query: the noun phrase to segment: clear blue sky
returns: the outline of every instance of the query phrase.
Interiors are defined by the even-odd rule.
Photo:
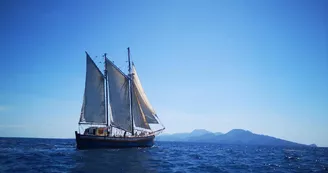
[[[209,1],[172,0],[164,1],[55,1],[33,1],[17,0],[0,2],[0,44],[1,49],[0,76],[0,136],[59,137],[73,137],[76,130],[81,108],[85,76],[85,50],[98,62],[102,53],[107,52],[119,67],[126,71],[127,46],[131,47],[131,53],[147,95],[167,129],[165,133],[184,132],[199,128],[217,132],[226,132],[235,128],[242,128],[257,133],[269,135],[306,144],[314,143],[328,147],[328,1],[281,0],[253,1]]]

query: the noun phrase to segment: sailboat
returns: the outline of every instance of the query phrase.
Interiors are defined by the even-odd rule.
[[[166,128],[160,121],[155,111],[151,105],[145,93],[138,76],[134,63],[130,59],[130,48],[128,48],[128,76],[111,61],[107,57],[104,53],[104,75],[86,51],[86,74],[85,87],[81,112],[78,124],[79,130],[75,131],[76,143],[76,149],[119,148],[144,147],[152,147],[154,144],[154,138]]]

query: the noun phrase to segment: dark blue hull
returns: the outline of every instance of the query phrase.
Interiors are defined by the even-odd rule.
[[[125,137],[127,138],[119,137],[110,137],[100,136],[82,135],[75,132],[76,141],[76,145],[77,149],[91,149],[112,148],[123,148],[144,147],[152,147],[154,143],[154,140],[155,136],[135,137]]]

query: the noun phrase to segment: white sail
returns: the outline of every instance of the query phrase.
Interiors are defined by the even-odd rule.
[[[107,120],[105,112],[105,100],[104,81],[104,77],[93,61],[87,53],[86,56],[86,75],[85,88],[82,108],[81,110],[80,123],[88,123],[105,124]]]
[[[132,110],[134,121],[135,126],[138,127],[146,129],[150,129],[150,127],[148,123],[141,107],[140,102],[137,95],[138,95],[137,90],[135,86],[136,85],[133,85],[132,102],[133,102],[132,106]]]
[[[129,132],[133,131],[132,130],[132,124],[130,114],[129,88],[128,77],[123,73],[111,62],[107,59],[106,60],[107,77],[109,93],[109,97],[111,109],[111,124],[112,124],[117,127],[125,130]]]
[[[157,116],[148,99],[143,89],[140,81],[135,68],[134,64],[132,64],[132,67],[133,81],[136,88],[137,89],[136,94],[140,103],[140,105],[144,114],[146,118],[146,121],[151,124],[158,124],[157,117]]]

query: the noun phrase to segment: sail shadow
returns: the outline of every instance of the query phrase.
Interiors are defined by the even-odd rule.
[[[72,172],[78,172],[83,173],[90,172],[94,173],[99,172],[114,172],[114,173],[118,172],[122,173],[129,172],[136,172],[140,173],[147,172],[155,172],[157,171],[152,169],[148,164],[151,159],[150,148],[130,148],[128,149],[113,149],[81,150],[83,151],[77,150],[75,157],[76,163],[74,168],[72,168]]]

